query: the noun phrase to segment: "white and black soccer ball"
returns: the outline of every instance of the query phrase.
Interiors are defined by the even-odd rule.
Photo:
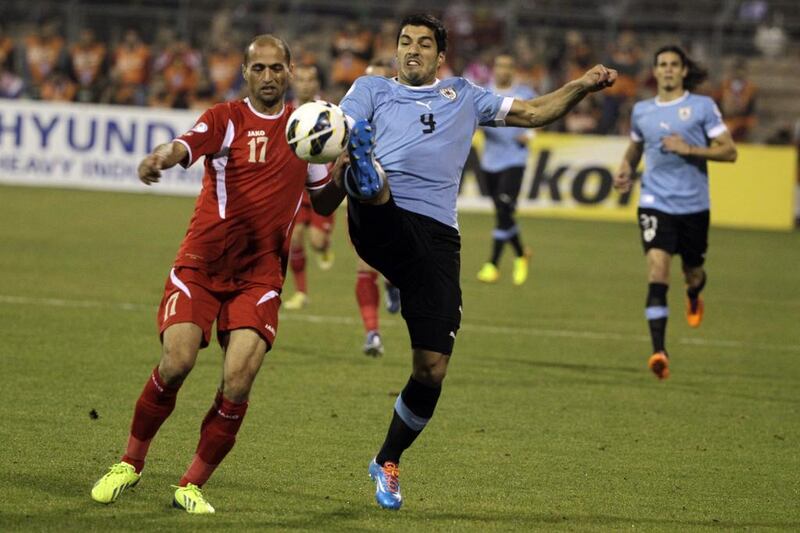
[[[286,138],[289,145],[297,157],[312,163],[325,163],[333,161],[342,153],[346,146],[349,134],[349,130],[345,116],[341,108],[328,102],[319,100],[306,103],[297,108],[290,116],[286,128]]]

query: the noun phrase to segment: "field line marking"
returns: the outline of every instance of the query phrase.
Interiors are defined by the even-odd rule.
[[[486,333],[491,334],[522,335],[537,337],[599,340],[648,342],[650,337],[643,335],[628,335],[611,332],[582,331],[565,329],[548,329],[532,327],[506,326],[496,326],[464,322],[460,328],[464,331]],[[54,307],[89,308],[110,308],[128,311],[139,311],[154,310],[156,306],[125,302],[107,302],[88,300],[75,300],[52,298],[38,298],[0,294],[0,304],[25,305],[34,305]],[[740,349],[755,349],[785,352],[800,352],[800,344],[783,344],[716,339],[680,337],[677,344]],[[319,324],[336,324],[357,326],[361,325],[360,319],[347,316],[281,313],[280,320],[298,321]],[[402,321],[390,319],[381,319],[384,324],[390,326],[400,326]]]

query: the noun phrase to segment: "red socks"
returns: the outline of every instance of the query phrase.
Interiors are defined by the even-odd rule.
[[[174,409],[177,395],[180,386],[174,387],[168,387],[161,379],[156,366],[146,383],[136,405],[126,452],[121,460],[134,466],[137,473],[140,473],[143,467],[150,443],[160,427]]]
[[[306,266],[306,256],[304,246],[292,246],[290,249],[289,262],[294,278],[294,282],[296,291],[306,293],[307,295],[307,286],[305,266]]]
[[[378,330],[378,316],[379,294],[377,283],[377,278],[378,274],[375,272],[358,272],[356,286],[356,297],[366,332]]]
[[[234,445],[236,437],[248,407],[248,402],[234,403],[218,393],[218,397],[221,401],[216,409],[213,407],[206,416],[201,427],[201,435],[195,455],[188,469],[181,479],[179,485],[184,487],[189,483],[201,486],[206,482]],[[217,403],[215,399],[215,407]]]

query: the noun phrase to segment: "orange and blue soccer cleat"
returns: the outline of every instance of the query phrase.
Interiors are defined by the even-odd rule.
[[[653,354],[648,361],[648,368],[661,380],[667,379],[670,375],[668,359],[666,352],[660,351]]]
[[[700,326],[702,322],[704,310],[704,302],[702,297],[698,296],[693,305],[692,300],[687,297],[686,304],[686,317],[688,325],[693,328],[696,328]]]
[[[399,477],[399,466],[392,462],[387,461],[381,466],[373,459],[369,466],[369,475],[376,484],[376,491],[375,498],[380,507],[385,509],[398,510],[402,504],[402,497],[400,492]]]

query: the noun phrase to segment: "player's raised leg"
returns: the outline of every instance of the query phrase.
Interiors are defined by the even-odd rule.
[[[249,394],[262,363],[268,347],[267,343],[259,333],[251,329],[238,329],[231,331],[226,350],[223,368],[223,389],[219,406],[209,411],[201,427],[201,435],[193,460],[179,482],[173,501],[173,505],[194,514],[205,514],[215,512],[214,508],[205,498],[202,492],[202,488],[235,444],[237,434],[247,411]]]
[[[96,482],[91,491],[92,500],[102,503],[113,503],[126,489],[138,484],[151,442],[158,430],[174,409],[179,388],[194,366],[203,337],[203,329],[192,323],[184,322],[171,325],[163,332],[163,350],[161,360],[149,377],[136,403],[127,448],[120,462],[112,466],[107,473]]]

